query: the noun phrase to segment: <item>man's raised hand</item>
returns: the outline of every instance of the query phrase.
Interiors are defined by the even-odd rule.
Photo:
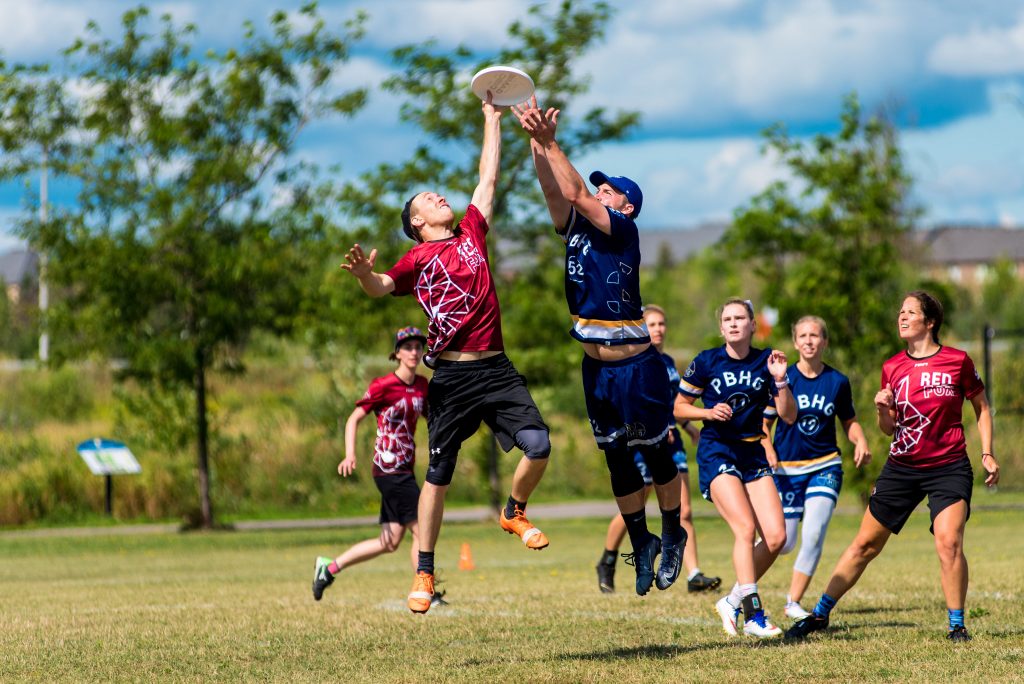
[[[360,245],[356,243],[345,256],[346,262],[340,265],[341,268],[348,271],[357,278],[362,279],[371,273],[377,257],[377,250],[373,249],[368,256],[365,255]]]
[[[540,110],[535,94],[529,101],[510,107],[513,113],[530,136],[540,143],[545,144],[554,140],[560,110],[553,108],[549,108],[545,111]]]

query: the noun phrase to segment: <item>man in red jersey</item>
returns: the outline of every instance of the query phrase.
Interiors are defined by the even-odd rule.
[[[547,537],[524,516],[527,499],[543,476],[550,450],[549,431],[527,389],[525,381],[504,353],[499,305],[490,270],[486,238],[492,213],[501,152],[500,120],[503,109],[492,105],[489,98],[483,103],[484,133],[479,170],[481,178],[463,219],[455,226],[454,213],[444,197],[434,192],[419,192],[407,202],[402,213],[403,231],[418,243],[386,273],[374,273],[376,249],[365,255],[358,244],[352,247],[341,267],[353,274],[370,296],[414,294],[429,318],[427,364],[436,370],[429,386],[431,408],[428,418],[430,460],[419,502],[420,549],[418,567],[407,605],[416,614],[429,610],[434,585],[434,548],[441,524],[445,495],[451,482],[460,446],[486,421],[505,451],[515,446],[525,452],[514,473],[511,494],[499,520],[503,530],[519,536],[528,548],[540,550],[548,545]]]
[[[905,298],[898,319],[900,337],[907,343],[907,350],[890,358],[883,366],[881,388],[875,399],[880,430],[893,437],[888,459],[877,481],[856,538],[841,557],[825,591],[813,612],[786,632],[788,638],[802,638],[829,625],[829,615],[838,600],[856,583],[869,563],[878,555],[891,535],[898,534],[916,506],[927,496],[949,620],[948,639],[957,643],[971,640],[964,624],[964,606],[968,584],[968,566],[963,551],[964,530],[970,511],[973,477],[962,426],[962,405],[968,399],[975,409],[981,446],[981,463],[987,474],[985,484],[992,487],[999,481],[999,467],[992,450],[993,422],[984,387],[969,356],[964,352],[938,343],[944,314],[940,303],[927,292],[914,291]]]

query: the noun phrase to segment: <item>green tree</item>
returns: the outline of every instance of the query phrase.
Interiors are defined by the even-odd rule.
[[[765,150],[777,156],[792,180],[776,182],[735,212],[735,219],[724,240],[731,252],[748,260],[763,284],[765,303],[777,308],[787,335],[789,324],[807,312],[820,315],[828,321],[834,349],[846,364],[859,368],[878,366],[880,353],[896,348],[894,311],[907,280],[902,265],[905,239],[917,213],[908,199],[912,181],[903,164],[895,128],[879,115],[863,120],[856,95],[846,97],[839,132],[833,136],[820,134],[807,144],[791,138],[781,124],[767,130]]]
[[[77,81],[81,95],[71,170],[78,188],[76,204],[58,211],[46,225],[26,219],[23,233],[51,255],[51,277],[66,290],[54,312],[53,325],[61,330],[53,355],[62,359],[94,350],[127,360],[127,372],[153,388],[192,388],[201,526],[215,523],[210,496],[207,378],[212,369],[242,370],[241,356],[250,334],[261,330],[284,335],[294,329],[305,291],[312,286],[307,255],[325,249],[323,220],[314,212],[309,173],[287,157],[308,122],[331,115],[350,115],[364,105],[365,91],[335,92],[330,80],[349,57],[349,45],[362,36],[361,16],[351,21],[340,35],[327,29],[314,4],[301,8],[298,30],[283,11],[275,13],[263,33],[248,21],[239,47],[193,56],[194,26],[177,26],[169,16],[160,17],[158,32],[148,33],[149,13],[143,6],[123,14],[120,40],[106,39],[95,24],[68,50],[69,72]],[[277,205],[267,205],[272,190],[276,190]]]
[[[65,78],[51,74],[46,66],[7,65],[0,62],[0,150],[4,152],[0,165],[0,179],[22,179],[29,184],[39,172],[40,194],[36,208],[40,210],[39,221],[45,221],[47,217],[46,199],[42,190],[51,174],[59,177],[67,175],[72,147],[70,137],[77,115],[74,101],[67,95]],[[10,339],[18,338],[19,344],[3,347],[21,357],[31,357],[33,349],[24,343],[37,334],[37,328],[46,329],[45,306],[27,313],[24,300],[16,307],[22,310],[21,315],[10,321],[14,328],[5,328],[4,335]],[[39,252],[39,287],[45,287],[47,256],[44,250]],[[48,352],[41,342],[39,351],[40,361],[47,361]],[[24,292],[36,292],[34,284]]]
[[[746,259],[762,282],[764,302],[780,310],[779,337],[787,338],[790,324],[803,314],[821,315],[828,323],[832,340],[830,348],[839,365],[856,383],[873,381],[883,360],[898,349],[894,318],[907,282],[903,265],[905,238],[917,213],[908,199],[912,181],[903,164],[895,128],[881,115],[863,119],[857,97],[851,93],[844,102],[839,131],[834,135],[816,135],[808,144],[791,138],[781,124],[766,130],[766,151],[776,155],[791,177],[774,183],[738,210],[724,241],[732,253]]]

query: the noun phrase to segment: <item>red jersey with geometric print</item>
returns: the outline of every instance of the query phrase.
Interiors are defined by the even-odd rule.
[[[896,403],[896,425],[888,458],[897,464],[917,468],[932,468],[952,463],[967,456],[962,417],[964,401],[971,399],[984,391],[984,386],[970,357],[964,351],[944,346],[933,355],[923,358],[914,358],[904,351],[890,358],[882,367],[881,388],[891,387]]]
[[[460,234],[447,239],[420,243],[413,247],[386,273],[395,283],[394,296],[414,294],[428,317],[428,353],[425,359],[429,366],[442,351],[503,351],[503,345],[499,304],[490,270],[486,240],[487,222],[475,206],[469,205],[465,216],[459,224]]]
[[[400,473],[412,473],[415,460],[415,449],[414,438],[417,420],[426,410],[428,379],[417,374],[412,384],[407,385],[393,373],[373,380],[363,397],[355,404],[366,411],[375,413],[377,418],[377,435],[375,443],[373,462],[373,476],[392,475]]]

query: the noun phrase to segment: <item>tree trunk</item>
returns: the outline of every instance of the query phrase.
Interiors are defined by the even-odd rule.
[[[213,528],[213,514],[210,496],[210,483],[208,449],[208,433],[205,374],[206,370],[204,350],[200,347],[196,351],[196,361],[195,384],[198,470],[199,487],[201,514],[201,528],[208,529]]]

